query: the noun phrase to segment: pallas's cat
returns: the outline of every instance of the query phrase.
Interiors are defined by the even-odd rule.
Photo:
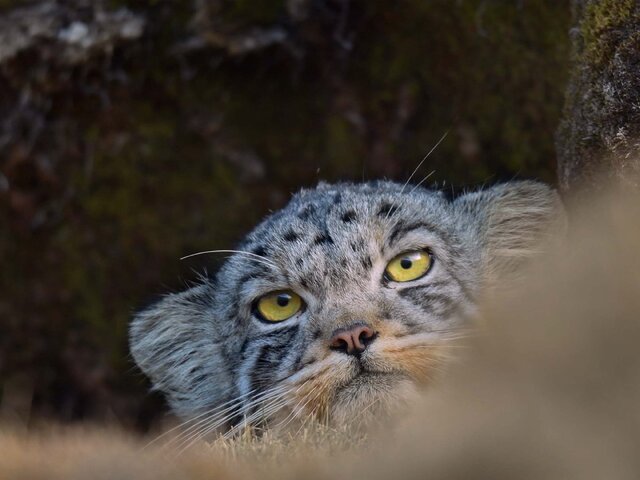
[[[171,294],[136,316],[130,328],[130,347],[137,364],[150,377],[155,388],[163,392],[175,413],[186,419],[202,415],[200,432],[227,431],[237,425],[284,425],[292,420],[318,415],[333,423],[360,423],[411,397],[421,386],[428,385],[450,356],[452,343],[460,337],[482,291],[539,249],[541,241],[557,216],[559,204],[557,193],[543,184],[529,181],[510,182],[451,198],[439,191],[381,181],[358,184],[325,184],[297,193],[287,206],[266,218],[242,241],[213,278],[208,278],[183,292]]]

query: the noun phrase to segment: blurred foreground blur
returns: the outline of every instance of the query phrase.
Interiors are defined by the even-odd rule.
[[[554,251],[534,261],[524,281],[485,300],[478,332],[471,338],[461,360],[444,383],[428,391],[412,413],[399,418],[391,432],[372,432],[365,441],[349,432],[332,432],[318,427],[315,433],[301,432],[292,439],[242,437],[235,441],[200,445],[174,459],[175,451],[139,450],[136,442],[114,439],[113,433],[53,435],[43,442],[37,437],[0,435],[0,477],[16,479],[171,478],[199,479],[210,478],[424,478],[441,479],[484,478],[632,479],[640,476],[640,459],[636,453],[640,438],[640,321],[640,197],[636,194],[609,194],[596,199],[577,198],[570,212],[571,222],[567,238]]]

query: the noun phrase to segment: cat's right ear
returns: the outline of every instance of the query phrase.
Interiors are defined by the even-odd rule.
[[[230,390],[230,374],[223,360],[214,319],[213,288],[212,283],[206,282],[179,293],[169,294],[153,305],[137,314],[130,325],[129,336],[130,350],[135,361],[144,373],[151,379],[154,389],[164,393],[172,409],[180,416],[187,416],[223,399],[223,394]]]
[[[566,229],[566,217],[563,205],[557,192],[545,183],[531,181],[514,181],[496,185],[487,189],[462,195],[454,201],[461,223],[476,225],[477,240],[481,245],[484,261],[484,271],[490,276],[516,270],[523,262],[546,249],[549,239],[556,237]]]

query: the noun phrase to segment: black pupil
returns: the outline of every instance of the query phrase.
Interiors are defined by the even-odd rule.
[[[290,296],[287,294],[279,294],[277,298],[277,302],[278,306],[282,307],[286,307],[289,303],[290,299]]]
[[[412,263],[413,263],[410,259],[406,258],[403,258],[400,263],[401,267],[406,270],[410,269],[412,267]]]

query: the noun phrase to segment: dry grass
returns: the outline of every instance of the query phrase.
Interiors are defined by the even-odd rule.
[[[640,198],[621,200],[607,196],[575,213],[567,244],[536,262],[525,284],[484,304],[484,330],[471,341],[464,360],[454,368],[445,383],[426,393],[419,405],[396,421],[394,428],[365,434],[331,429],[321,425],[308,425],[286,436],[254,435],[249,430],[234,441],[220,440],[190,450],[175,458],[175,451],[151,448],[141,452],[141,443],[113,432],[54,432],[28,436],[7,433],[0,435],[0,479],[168,479],[305,478],[309,479],[362,478],[498,479],[503,478],[613,479],[636,478],[640,475],[640,342]]]

